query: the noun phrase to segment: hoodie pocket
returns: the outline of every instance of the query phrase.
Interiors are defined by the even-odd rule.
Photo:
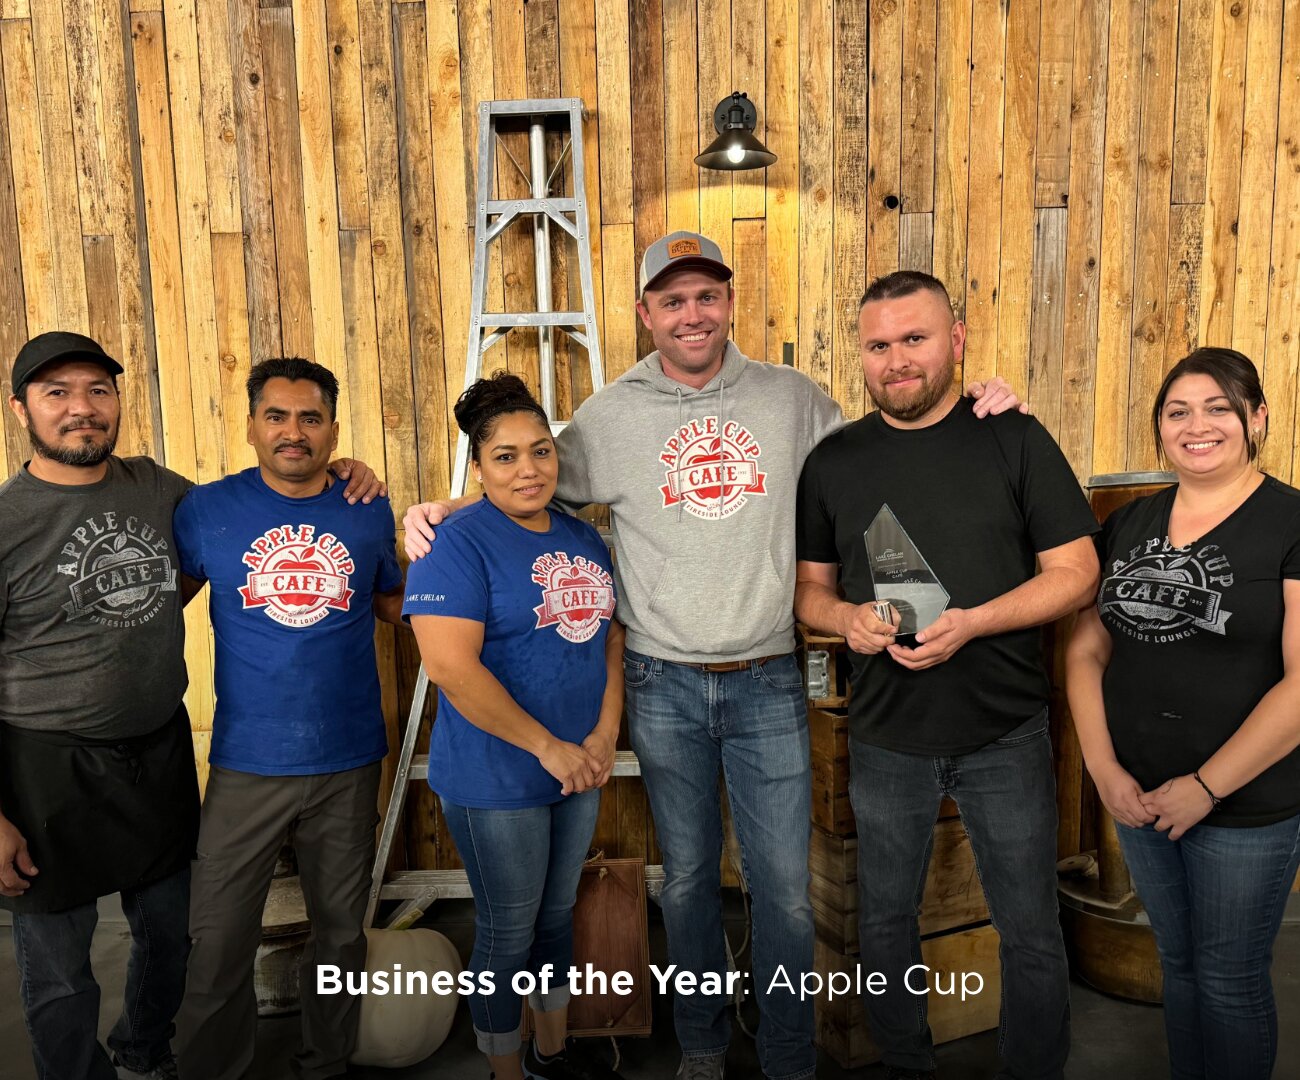
[[[779,628],[774,613],[778,607],[789,608],[793,598],[780,605],[781,582],[766,551],[749,560],[741,553],[719,560],[690,555],[672,556],[665,561],[649,604],[654,620],[646,629],[655,637],[682,652],[704,655],[738,655],[766,641]],[[742,589],[735,586],[738,580],[744,582]]]

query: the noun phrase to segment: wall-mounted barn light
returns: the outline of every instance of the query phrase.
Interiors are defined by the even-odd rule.
[[[696,164],[704,168],[719,170],[743,170],[761,168],[772,164],[778,159],[753,134],[757,120],[756,108],[744,93],[735,92],[717,104],[714,114],[714,123],[718,136],[707,148],[694,159]]]

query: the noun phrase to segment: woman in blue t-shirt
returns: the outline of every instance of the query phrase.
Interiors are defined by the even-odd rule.
[[[1300,857],[1300,492],[1261,472],[1256,460],[1267,429],[1267,410],[1256,367],[1240,352],[1202,347],[1179,362],[1164,379],[1151,414],[1157,447],[1178,478],[1177,485],[1122,507],[1109,517],[1102,534],[1102,585],[1097,606],[1082,613],[1068,650],[1069,701],[1086,763],[1102,801],[1116,820],[1124,856],[1155,931],[1164,977],[1164,1006],[1172,1075],[1179,1080],[1267,1080],[1276,1058],[1277,1020],[1270,978],[1271,953]]]
[[[623,704],[623,628],[614,619],[614,590],[608,549],[592,525],[549,507],[559,477],[556,451],[546,415],[520,378],[503,373],[475,382],[455,404],[456,422],[469,438],[472,463],[485,497],[444,520],[430,554],[410,566],[403,614],[409,617],[429,679],[439,687],[438,712],[430,740],[428,776],[468,874],[476,905],[476,938],[470,966],[480,990],[469,999],[478,1042],[498,1080],[618,1075],[594,1062],[579,1063],[565,1038],[576,890],[592,837],[602,787],[611,775]],[[538,987],[529,995],[537,1034],[521,1061],[521,1000],[514,979],[530,972]]]

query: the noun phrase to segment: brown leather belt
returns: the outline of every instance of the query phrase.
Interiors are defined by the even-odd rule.
[[[710,663],[692,662],[677,662],[681,665],[708,672],[717,673],[735,672],[747,669],[752,664],[762,665],[772,660],[779,659],[789,655],[789,653],[775,654],[755,658],[731,661]]]

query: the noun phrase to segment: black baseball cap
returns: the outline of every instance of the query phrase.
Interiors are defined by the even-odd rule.
[[[42,367],[55,362],[83,361],[98,364],[113,376],[124,373],[124,369],[119,362],[109,356],[99,343],[84,335],[63,331],[54,331],[41,334],[29,340],[19,351],[13,363],[11,381],[13,394],[17,395]]]

